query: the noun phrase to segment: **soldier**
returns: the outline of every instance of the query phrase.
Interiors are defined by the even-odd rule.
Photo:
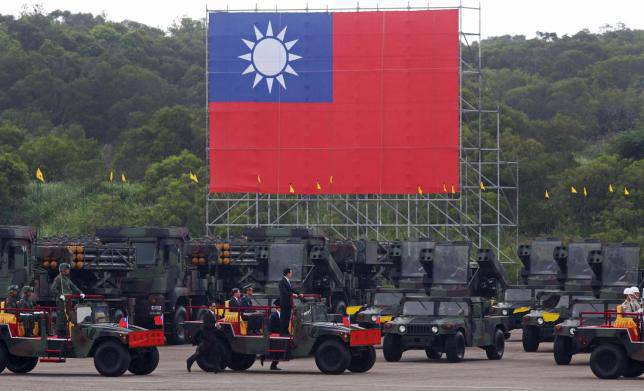
[[[207,311],[203,318],[204,327],[202,337],[194,354],[189,357],[186,361],[187,371],[191,373],[191,368],[194,362],[201,356],[204,357],[203,364],[208,366],[202,369],[215,373],[221,372],[226,365],[222,365],[223,357],[222,357],[224,353],[221,347],[222,342],[219,329],[217,327],[215,315],[212,311]]]
[[[18,303],[18,307],[22,310],[32,309],[34,308],[34,304],[31,298],[31,294],[33,291],[33,287],[26,285],[22,289],[21,294],[21,298]],[[25,337],[32,337],[35,323],[35,314],[32,312],[27,312],[23,313],[20,313],[20,318],[23,324],[25,332]]]
[[[632,288],[631,286],[632,298],[633,298],[632,303],[632,307],[634,310],[634,312],[643,312],[641,298],[639,288],[635,286],[633,286]]]
[[[632,288],[628,287],[629,288],[625,288],[623,292],[625,296],[625,299],[621,306],[622,306],[622,312],[625,313],[633,313],[638,311],[638,307],[635,304],[632,295],[633,293]],[[632,317],[630,316],[624,316],[627,317]]]
[[[82,299],[86,296],[81,291],[71,280],[69,276],[70,274],[70,266],[66,263],[61,263],[59,267],[59,275],[55,278],[51,288],[51,293],[56,299],[57,314],[56,323],[56,329],[59,337],[67,337],[67,324],[69,320],[66,312],[65,301],[66,300],[65,295],[74,294],[79,294]]]
[[[13,313],[17,312],[14,310],[19,307],[18,306],[18,293],[19,287],[16,285],[10,285],[7,290],[7,297],[5,301],[5,308],[15,309],[7,311],[8,312]]]

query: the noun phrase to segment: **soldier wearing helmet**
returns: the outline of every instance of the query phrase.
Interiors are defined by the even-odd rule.
[[[642,305],[640,293],[639,288],[635,286],[633,286],[629,289],[631,289],[631,296],[632,298],[631,303],[631,307],[633,310],[633,312],[642,312]]]
[[[55,278],[50,290],[52,295],[56,298],[57,315],[56,322],[56,329],[59,337],[67,337],[67,325],[69,318],[67,315],[65,305],[66,295],[73,294],[79,294],[81,298],[85,297],[81,290],[72,282],[69,276],[70,274],[70,266],[66,263],[61,263],[59,266],[59,275]]]
[[[18,305],[21,310],[26,309],[34,309],[34,303],[30,296],[34,291],[31,286],[25,285],[21,291],[21,298]],[[34,314],[33,312],[28,312],[24,313],[20,312],[20,317],[24,327],[25,333],[25,337],[32,337],[35,323]]]
[[[633,291],[631,287],[627,287],[629,288],[625,288],[623,292],[625,296],[625,300],[622,304],[622,312],[625,313],[632,313],[636,312],[640,309],[639,308],[635,303],[634,299],[633,298]]]
[[[5,301],[5,308],[14,309],[18,308],[18,291],[19,289],[18,285],[10,285],[7,290],[7,297]],[[11,310],[10,310],[7,312],[16,312]]]

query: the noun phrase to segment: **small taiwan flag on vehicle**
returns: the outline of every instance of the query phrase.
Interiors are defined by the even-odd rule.
[[[157,326],[163,326],[164,322],[164,318],[162,313],[161,315],[155,316],[154,319],[154,325]]]
[[[120,328],[127,328],[129,327],[129,323],[128,318],[129,317],[125,316],[121,318],[118,324]]]

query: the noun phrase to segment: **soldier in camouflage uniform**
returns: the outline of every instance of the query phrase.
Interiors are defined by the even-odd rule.
[[[31,294],[33,291],[33,287],[25,285],[21,291],[21,298],[17,305],[21,309],[33,309],[35,305],[34,304],[31,298]],[[24,327],[25,333],[25,337],[32,337],[35,323],[35,314],[31,312],[26,313],[21,313],[20,317]]]
[[[10,285],[7,290],[7,297],[5,301],[5,308],[14,308],[12,309],[18,308],[18,293],[19,287],[16,285]],[[16,312],[14,311],[6,311],[9,312]]]
[[[85,296],[77,286],[70,280],[70,266],[66,263],[61,263],[59,267],[59,275],[55,278],[51,288],[51,293],[56,299],[57,316],[56,321],[56,330],[59,337],[66,337],[68,331],[67,324],[69,320],[66,311],[66,300],[65,295],[74,294],[79,294],[82,299]]]

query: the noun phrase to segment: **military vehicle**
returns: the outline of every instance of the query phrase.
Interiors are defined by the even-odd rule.
[[[351,312],[352,307],[347,307],[347,315],[349,315],[352,323],[357,323],[360,327],[369,328],[379,327],[392,320],[394,315],[399,312],[400,304],[402,299],[407,296],[418,296],[424,294],[424,290],[410,290],[391,288],[380,288],[368,294],[367,300],[367,304],[363,306],[359,306],[355,312]]]
[[[490,316],[485,313],[490,309],[488,300],[478,297],[416,297],[408,296],[401,300],[401,310],[394,319],[384,325],[383,355],[387,361],[399,361],[404,351],[411,350],[425,350],[428,359],[439,360],[444,352],[449,362],[459,362],[464,359],[465,347],[477,346],[485,349],[488,358],[492,360],[502,359],[506,335],[509,329],[507,316]]]
[[[33,271],[31,266],[32,250],[32,245],[36,238],[37,233],[35,229],[31,227],[21,226],[0,226],[0,298],[5,298],[8,286],[13,285],[23,286],[33,280]]]
[[[128,325],[124,327],[111,322],[109,305],[99,296],[86,296],[87,302],[78,303],[78,296],[66,295],[67,304],[66,309],[70,315],[70,338],[61,338],[49,335],[47,330],[51,320],[48,310],[37,309],[33,310],[21,309],[14,309],[18,314],[9,313],[10,309],[5,308],[5,312],[0,313],[0,373],[6,368],[15,373],[27,373],[33,370],[39,362],[60,363],[65,362],[67,358],[80,358],[93,357],[96,369],[101,375],[110,377],[119,376],[128,371],[136,375],[147,375],[156,369],[159,358],[157,347],[164,344],[164,333],[159,330],[150,330]],[[38,323],[34,330],[38,333],[39,337],[25,337],[21,316],[27,312],[37,316]]]
[[[580,351],[591,352],[590,367],[593,373],[598,377],[604,379],[615,379],[621,376],[632,378],[641,376],[644,372],[644,318],[642,313],[619,313],[612,312],[586,314],[582,312],[579,325],[574,334],[575,341]],[[605,321],[600,325],[593,325],[587,324],[587,315],[594,317],[601,314]]]
[[[223,305],[211,308],[218,318],[215,328],[223,350],[220,360],[221,365],[236,371],[242,371],[251,367],[258,357],[262,360],[277,360],[282,361],[313,356],[320,371],[326,374],[339,374],[347,370],[354,372],[365,372],[371,369],[376,360],[375,345],[380,343],[380,329],[364,329],[356,326],[334,323],[326,305],[317,295],[307,295],[300,299],[295,299],[291,324],[291,335],[286,337],[270,333],[267,327],[263,327],[262,335],[246,335],[247,323],[241,318],[243,310],[260,311],[264,313],[264,325],[268,325],[270,313],[274,308],[267,306],[247,308],[239,308],[233,311]],[[194,344],[200,344],[204,325],[203,321],[185,321],[185,328],[187,339]],[[212,352],[199,354],[197,361],[202,370],[209,371],[214,367]]]
[[[523,334],[522,339],[523,347],[526,352],[537,352],[540,342],[554,342],[554,326],[569,319],[572,313],[570,306],[574,299],[590,299],[594,295],[606,299],[621,298],[624,287],[637,284],[637,264],[639,260],[639,246],[626,244],[607,246],[603,247],[599,241],[587,240],[583,242],[573,242],[567,246],[562,246],[555,249],[554,256],[559,268],[558,279],[563,286],[564,291],[546,291],[540,292],[539,305],[523,317]],[[601,278],[602,273],[599,268],[606,274],[605,279]],[[597,275],[593,270],[594,263],[597,270]],[[606,257],[601,256],[606,252]]]
[[[466,346],[478,346],[485,349],[489,359],[500,359],[503,355],[505,339],[509,337],[509,316],[490,314],[490,299],[500,296],[506,280],[502,268],[491,251],[485,249],[479,250],[476,265],[470,262],[470,244],[465,242],[453,242],[451,243],[437,243],[421,261],[426,274],[423,280],[428,296],[404,297],[401,301],[399,311],[392,321],[385,324],[383,328],[383,353],[387,361],[400,361],[403,351],[415,349],[424,349],[429,359],[440,359],[444,352],[449,362],[458,362],[463,359]]]
[[[218,258],[212,254],[206,258],[193,256],[198,261],[187,263],[188,257],[184,256],[184,247],[189,239],[188,228],[176,227],[161,228],[149,227],[139,228],[112,228],[98,229],[95,234],[101,242],[111,246],[120,246],[134,248],[136,255],[136,260],[133,268],[122,281],[121,286],[122,295],[128,298],[128,312],[132,323],[148,328],[154,328],[163,323],[170,343],[184,343],[184,336],[182,325],[183,321],[188,318],[186,306],[201,306],[209,304],[207,292],[209,282],[199,271],[209,267]],[[195,256],[199,246],[195,245],[190,251],[195,250]],[[211,251],[217,247],[209,246]],[[200,259],[204,260],[202,266]]]

